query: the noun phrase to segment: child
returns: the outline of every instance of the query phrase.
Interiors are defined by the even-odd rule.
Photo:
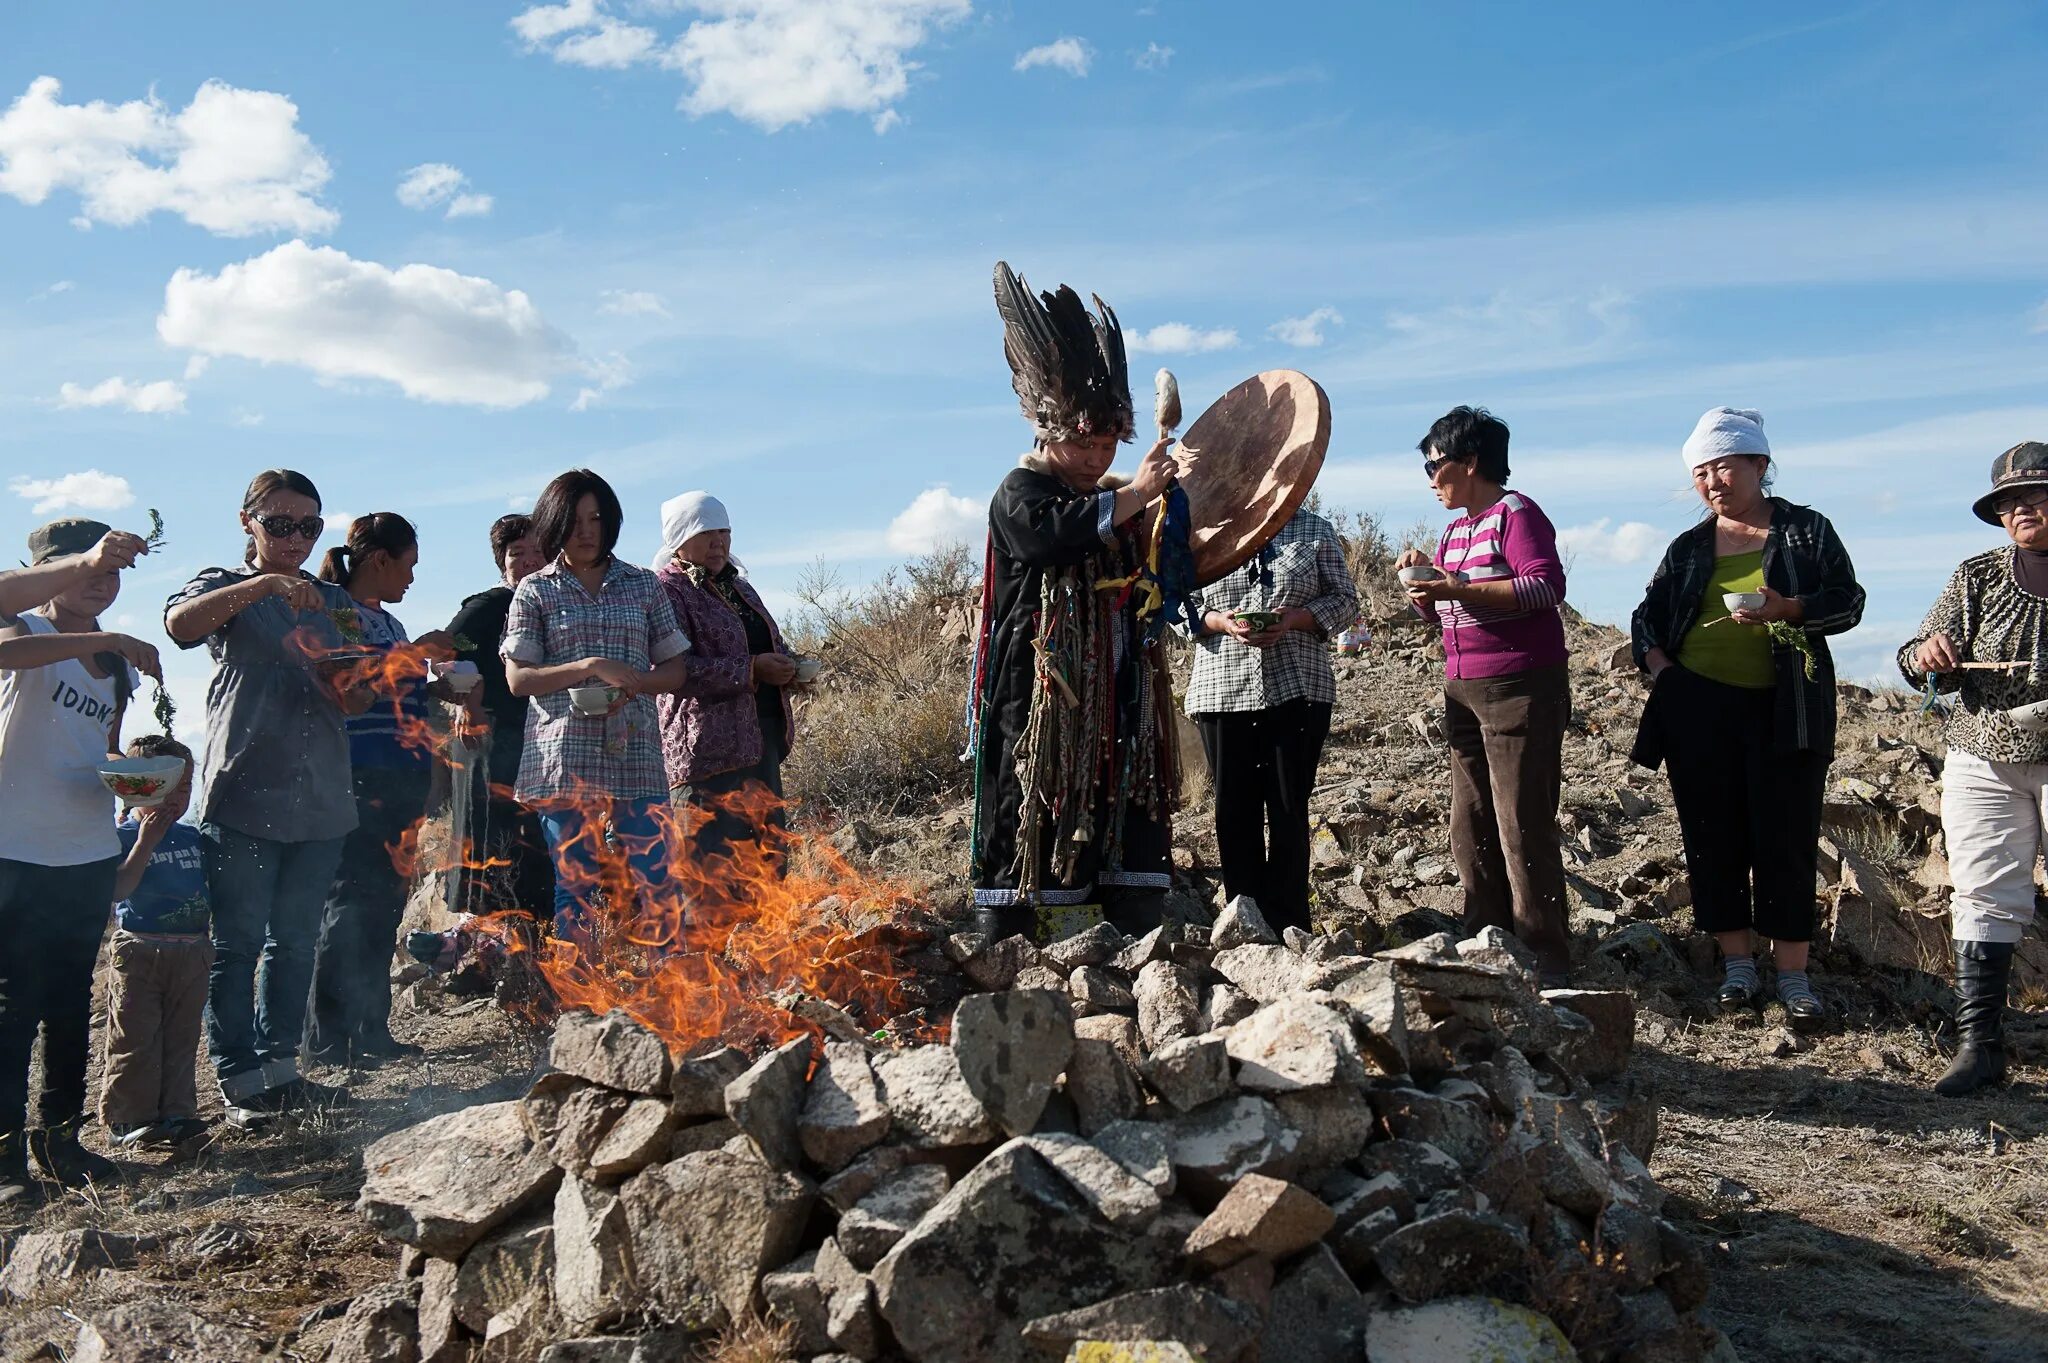
[[[161,804],[129,812],[117,827],[124,855],[115,880],[117,928],[113,941],[106,1055],[100,1104],[101,1118],[116,1146],[175,1146],[206,1129],[197,1115],[196,1060],[213,954],[201,835],[179,820],[187,809],[192,783],[192,753],[175,739],[151,734],[134,740],[126,750],[129,757],[186,759],[186,774]]]

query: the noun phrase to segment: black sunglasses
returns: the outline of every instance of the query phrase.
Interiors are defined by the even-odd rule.
[[[295,534],[310,541],[317,540],[324,530],[324,519],[316,515],[299,518],[278,514],[255,517],[255,521],[270,537],[282,539]]]
[[[1459,461],[1452,457],[1443,457],[1434,459],[1424,459],[1423,464],[1423,469],[1427,478],[1434,480],[1439,470],[1451,463]]]

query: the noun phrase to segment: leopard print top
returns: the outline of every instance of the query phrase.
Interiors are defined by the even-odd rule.
[[[1937,678],[1937,692],[1950,696],[1944,727],[1946,743],[1991,762],[2048,763],[2048,735],[2029,733],[2012,723],[2006,710],[2048,698],[2048,598],[2025,591],[2016,580],[2013,560],[2017,549],[2009,545],[1968,558],[1957,568],[1915,635],[1897,653],[1901,673],[1912,687],[1923,688],[1927,677],[1914,666],[1913,656],[1920,643],[1937,633],[1947,633],[1964,660],[1987,662],[2027,662],[2027,668],[2008,671],[1957,671]]]

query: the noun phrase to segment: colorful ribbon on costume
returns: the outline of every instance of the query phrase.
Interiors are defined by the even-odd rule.
[[[1142,642],[1153,643],[1174,618],[1184,618],[1191,632],[1198,632],[1199,620],[1191,599],[1196,587],[1191,543],[1191,511],[1185,490],[1174,480],[1158,502],[1143,560],[1137,571],[1123,578],[1097,580],[1096,590],[1119,592],[1116,602],[1119,608],[1136,598],[1135,618],[1142,626]]]

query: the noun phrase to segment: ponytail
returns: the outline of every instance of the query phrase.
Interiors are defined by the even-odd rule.
[[[404,517],[392,512],[378,512],[356,518],[350,523],[344,543],[325,552],[318,574],[319,578],[348,589],[355,573],[372,554],[380,552],[395,557],[418,545],[416,528]]]

